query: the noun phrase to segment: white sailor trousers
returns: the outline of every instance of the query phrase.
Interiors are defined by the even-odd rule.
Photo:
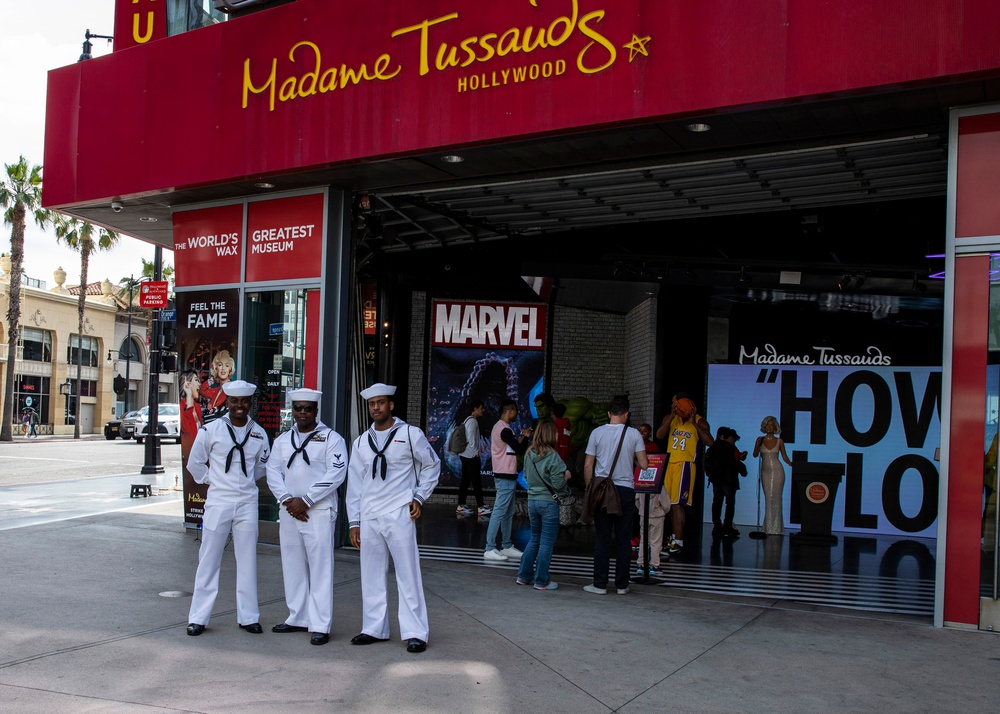
[[[334,559],[334,536],[337,511],[331,507],[321,508],[310,508],[307,512],[309,520],[304,522],[293,517],[284,509],[280,511],[279,518],[280,547],[285,597],[289,612],[286,624],[309,628],[309,632],[330,633],[332,629]]]
[[[190,623],[208,625],[218,592],[221,562],[228,535],[232,531],[237,570],[237,610],[238,624],[245,625],[259,622],[259,612],[257,586],[258,507],[256,499],[239,503],[206,504],[201,535],[201,544],[193,597],[188,619]]]
[[[390,633],[388,615],[387,582],[388,561],[391,554],[396,576],[398,595],[398,616],[401,639],[417,638],[428,642],[429,627],[419,562],[415,524],[410,518],[408,505],[378,518],[362,520],[360,526],[360,549],[363,607],[362,633],[386,640]]]

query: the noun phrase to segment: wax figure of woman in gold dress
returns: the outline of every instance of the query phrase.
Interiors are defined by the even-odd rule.
[[[759,427],[764,436],[758,437],[753,450],[753,457],[760,457],[760,479],[765,501],[765,510],[763,530],[769,535],[779,535],[783,533],[783,492],[785,480],[785,474],[781,459],[790,466],[791,462],[786,454],[783,440],[778,436],[782,430],[775,416],[766,416]]]

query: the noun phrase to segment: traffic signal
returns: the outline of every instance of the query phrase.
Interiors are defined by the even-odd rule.
[[[160,325],[161,329],[161,348],[165,351],[175,351],[177,348],[177,325],[176,321],[161,321]]]

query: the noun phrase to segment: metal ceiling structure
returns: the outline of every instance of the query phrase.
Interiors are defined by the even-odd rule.
[[[802,279],[790,289],[822,294],[852,275],[852,293],[861,292],[856,276],[863,275],[864,294],[939,298],[942,282],[924,279],[944,266],[925,257],[944,252],[944,198],[947,188],[947,130],[950,107],[1000,100],[1000,80],[970,78],[952,83],[905,87],[783,104],[736,108],[708,114],[469,146],[448,146],[415,155],[314,167],[294,173],[247,177],[230,183],[171,189],[148,195],[120,197],[120,213],[105,203],[73,207],[72,215],[172,248],[172,212],[198,206],[323,186],[343,189],[355,195],[356,216],[364,221],[357,265],[362,270],[378,255],[391,262],[391,270],[427,276],[446,263],[456,270],[430,278],[447,285],[482,263],[487,245],[496,247],[490,258],[515,251],[521,262],[504,264],[505,274],[555,277],[576,281],[583,304],[601,302],[605,281],[636,284],[625,307],[663,283],[712,287],[716,294],[736,289],[738,299],[751,285],[755,291],[789,289],[781,273],[800,270]],[[368,209],[356,210],[364,195]]]
[[[616,170],[519,181],[503,181],[417,192],[379,193],[373,209],[380,219],[387,253],[450,246],[580,229],[692,218],[796,210],[894,200],[943,196],[947,186],[947,147],[939,134],[923,134],[882,140],[764,153],[735,153],[728,157],[688,162],[676,162]]]

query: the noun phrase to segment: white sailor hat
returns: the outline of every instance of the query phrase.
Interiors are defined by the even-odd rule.
[[[256,390],[256,386],[243,380],[232,380],[223,384],[222,389],[227,396],[236,397],[248,397],[253,395]]]
[[[396,391],[396,386],[383,384],[384,383],[377,383],[360,392],[360,396],[366,400],[381,396],[393,396]]]
[[[299,389],[291,390],[287,393],[289,398],[293,402],[297,401],[310,402],[314,402],[318,403],[322,394],[321,391],[305,388],[301,388]]]

